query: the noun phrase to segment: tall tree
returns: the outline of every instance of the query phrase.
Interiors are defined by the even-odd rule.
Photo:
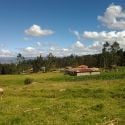
[[[18,73],[19,73],[23,72],[24,68],[24,63],[25,59],[20,52],[19,54],[18,52],[17,59],[17,65]]]
[[[117,65],[118,61],[119,61],[119,57],[118,52],[120,49],[119,43],[115,41],[111,46],[111,59],[112,65]]]
[[[110,45],[107,41],[103,46],[102,53],[103,60],[103,64],[104,68],[107,68],[109,66],[110,56]]]
[[[19,64],[25,60],[25,59],[20,52],[19,54],[18,52],[17,59],[17,63]]]

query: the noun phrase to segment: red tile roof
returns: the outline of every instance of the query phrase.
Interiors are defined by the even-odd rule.
[[[88,66],[86,65],[82,65],[78,66],[78,68],[88,68]]]
[[[65,72],[80,73],[89,72],[99,72],[99,69],[97,68],[87,68],[89,67],[85,65],[81,65],[79,66],[78,67],[78,68],[65,69]]]

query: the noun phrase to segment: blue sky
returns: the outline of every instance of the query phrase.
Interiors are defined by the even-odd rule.
[[[112,43],[114,39],[118,39],[121,46],[124,46],[123,40],[124,34],[125,27],[124,29],[125,21],[125,5],[124,0],[0,0],[0,56],[14,56],[19,52],[27,56],[38,56],[41,52],[44,56],[50,52],[57,56],[63,56],[71,54],[71,53],[80,55],[81,54],[92,54],[100,52],[100,48],[103,43],[102,34],[110,37],[107,38],[103,36],[104,40],[108,40]],[[113,20],[114,19],[115,24],[111,26]],[[116,15],[113,14],[118,12],[118,14]],[[109,19],[110,15],[113,18]],[[37,33],[37,36],[32,33]],[[105,17],[105,12],[107,14]],[[121,15],[120,17],[117,15]],[[96,36],[91,35],[97,35]],[[111,39],[108,38],[111,37]],[[98,39],[97,37],[98,34]],[[106,11],[107,8],[107,12]]]

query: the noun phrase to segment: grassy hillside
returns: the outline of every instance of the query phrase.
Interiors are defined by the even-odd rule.
[[[123,71],[119,73],[105,73],[100,76],[76,77],[65,76],[61,73],[48,73],[42,74],[20,75],[0,75],[0,87],[5,88],[5,93],[2,101],[0,101],[0,125],[97,125],[101,125],[105,124],[108,125],[112,121],[116,125],[125,125],[125,76]],[[34,78],[34,83],[30,85],[24,85],[25,78]]]

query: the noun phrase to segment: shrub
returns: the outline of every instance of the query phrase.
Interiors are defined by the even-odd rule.
[[[24,84],[27,85],[32,83],[33,81],[34,80],[30,78],[26,78],[24,81]]]
[[[91,107],[92,110],[99,111],[103,111],[101,110],[105,107],[104,106],[101,102],[100,104],[95,105]]]

